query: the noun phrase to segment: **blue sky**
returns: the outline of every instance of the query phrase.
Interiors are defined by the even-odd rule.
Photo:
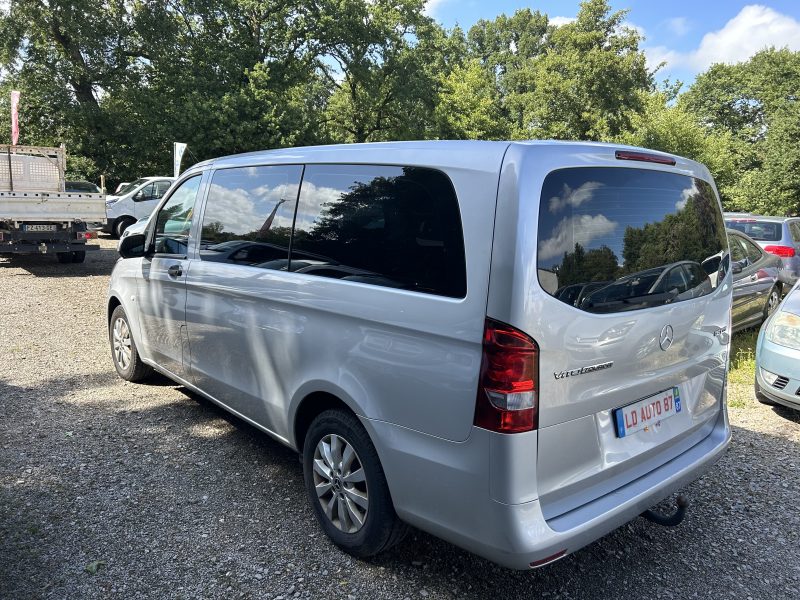
[[[699,73],[715,62],[735,63],[746,59],[759,50],[770,45],[800,50],[800,1],[780,0],[758,3],[733,0],[672,0],[666,1],[638,0],[612,1],[612,7],[616,10],[629,9],[626,21],[646,36],[643,45],[651,68],[663,60],[668,64],[655,75],[658,82],[669,76],[672,81],[678,79],[689,85]],[[579,1],[563,1],[543,0],[534,4],[518,0],[429,0],[427,12],[448,29],[457,23],[466,30],[480,19],[492,19],[501,13],[512,14],[518,9],[526,7],[546,13],[558,23],[575,16],[579,7]]]

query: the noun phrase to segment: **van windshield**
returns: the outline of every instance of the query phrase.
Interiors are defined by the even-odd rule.
[[[710,293],[724,277],[729,261],[725,227],[719,203],[711,185],[700,179],[662,171],[626,168],[588,167],[563,169],[552,172],[545,179],[540,206],[537,263],[540,285],[550,294],[564,302],[589,312],[614,312],[634,310],[695,298]]]

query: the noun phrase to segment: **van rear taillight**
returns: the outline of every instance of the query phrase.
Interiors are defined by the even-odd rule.
[[[768,245],[763,249],[767,252],[776,255],[780,257],[794,257],[796,253],[794,248],[790,246],[774,245]]]
[[[484,328],[482,358],[474,421],[476,426],[492,431],[503,433],[515,433],[535,430],[538,424],[538,346],[534,340],[515,328],[491,319],[486,319]]]
[[[676,164],[676,160],[671,157],[643,152],[627,151],[615,151],[615,158],[619,160],[629,160],[662,164],[674,166]]]

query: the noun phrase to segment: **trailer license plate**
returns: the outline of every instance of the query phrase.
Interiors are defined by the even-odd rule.
[[[27,232],[51,232],[57,230],[57,225],[53,224],[29,224],[24,226],[24,230]]]
[[[627,406],[615,409],[614,414],[617,436],[621,438],[643,430],[648,430],[659,426],[662,421],[679,413],[682,408],[680,394],[677,386],[660,393],[638,401]]]

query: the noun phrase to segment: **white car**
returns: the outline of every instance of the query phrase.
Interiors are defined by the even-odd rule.
[[[171,177],[145,177],[135,181],[124,188],[122,195],[109,195],[106,199],[107,222],[101,231],[109,233],[116,238],[120,238],[127,227],[144,217],[148,217],[175,180]]]

